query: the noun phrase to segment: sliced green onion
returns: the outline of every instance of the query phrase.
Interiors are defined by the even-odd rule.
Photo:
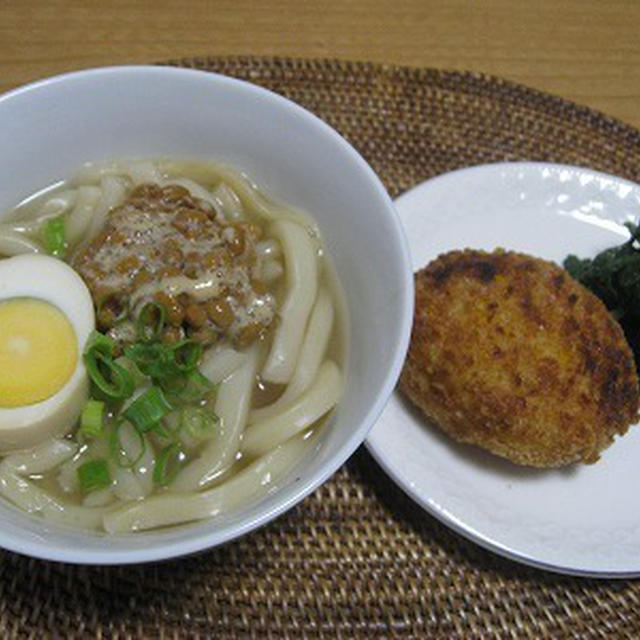
[[[48,219],[43,225],[42,230],[42,236],[45,248],[49,254],[58,257],[64,256],[67,248],[65,219],[63,215],[57,217]]]
[[[146,343],[156,341],[160,339],[165,325],[167,312],[165,306],[157,302],[149,302],[143,306],[136,321],[136,334],[141,342]]]
[[[194,340],[184,340],[174,344],[165,344],[156,342],[148,343],[137,343],[125,349],[125,355],[133,361],[142,373],[157,381],[182,376],[196,370],[202,351],[202,345]]]
[[[158,422],[150,429],[154,434],[160,438],[169,441],[174,441],[176,438],[176,434],[170,429],[165,426],[163,422]]]
[[[209,379],[204,376],[200,371],[196,369],[184,376],[165,379],[161,381],[161,385],[167,397],[172,404],[181,404],[197,402],[203,399],[203,397],[213,390],[214,386]]]
[[[96,437],[102,434],[103,428],[104,402],[91,399],[86,403],[81,415],[80,426],[80,434],[90,437]]]
[[[87,371],[92,382],[99,391],[102,394],[111,400],[123,400],[131,396],[135,387],[132,375],[123,367],[118,364],[110,357],[99,351],[90,351],[84,358]]]
[[[110,453],[120,467],[127,468],[132,468],[140,461],[146,450],[146,443],[143,433],[131,425],[134,432],[139,440],[139,452],[132,460],[122,445],[120,435],[120,431],[124,425],[129,423],[122,419],[117,421],[110,435],[109,443]]]
[[[181,428],[190,436],[197,440],[202,440],[210,438],[215,434],[215,430],[220,422],[219,417],[214,413],[202,407],[187,407],[182,410],[181,421]]]
[[[164,367],[164,357],[165,345],[159,344],[149,344],[137,343],[125,348],[125,354],[137,367],[145,376],[154,378],[161,377]]]
[[[131,422],[137,430],[143,433],[152,429],[157,426],[161,419],[172,410],[161,389],[156,386],[152,386],[146,391],[133,401],[123,414],[125,418]]]
[[[86,355],[92,351],[97,351],[110,356],[114,355],[117,344],[113,338],[94,330],[89,336],[84,351],[84,355]]]
[[[147,380],[147,376],[144,375],[133,361],[127,357],[123,355],[116,359],[115,358],[115,363],[119,365],[125,369],[131,374],[136,388],[144,385]]]
[[[84,463],[77,468],[77,475],[80,488],[84,493],[86,493],[108,487],[112,482],[107,463],[104,459],[96,459]]]
[[[163,418],[162,425],[164,430],[172,440],[176,440],[182,427],[182,410],[176,410],[167,415]]]
[[[188,373],[196,369],[202,353],[202,344],[194,340],[187,339],[168,346],[172,355],[172,363],[176,371],[180,373]]]
[[[122,400],[131,396],[135,387],[132,375],[123,367],[115,362],[113,358],[117,343],[111,338],[94,330],[90,336],[84,351],[83,357],[90,379],[101,395],[111,400]]]
[[[161,450],[157,456],[153,473],[153,483],[159,486],[165,486],[169,484],[177,474],[181,467],[185,458],[185,454],[177,443],[171,443]]]

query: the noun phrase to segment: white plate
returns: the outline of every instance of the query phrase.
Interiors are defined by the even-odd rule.
[[[491,550],[524,563],[564,573],[602,577],[640,577],[640,428],[633,428],[604,452],[598,464],[543,471],[517,467],[477,448],[453,442],[423,420],[395,393],[366,442],[370,451],[394,481],[420,505],[451,528]],[[586,258],[629,237],[623,222],[640,218],[640,187],[625,180],[581,168],[540,163],[507,163],[466,168],[425,182],[397,199],[396,206],[408,236],[414,269],[418,269],[444,251],[467,247],[491,250],[497,247],[517,250],[561,263],[569,251]]]

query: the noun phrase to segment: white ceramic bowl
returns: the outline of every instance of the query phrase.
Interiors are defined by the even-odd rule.
[[[349,318],[349,356],[345,396],[319,447],[274,494],[220,518],[160,532],[115,536],[95,535],[45,523],[0,501],[0,547],[42,558],[75,563],[108,564],[145,562],[179,556],[221,544],[262,525],[299,502],[339,468],[364,439],[385,404],[399,375],[409,338],[413,303],[413,282],[407,246],[390,198],[372,170],[346,141],[323,122],[293,102],[250,84],[210,73],[166,67],[118,67],[85,71],[54,77],[0,96],[0,212],[34,191],[73,174],[83,162],[126,156],[188,156],[219,160],[242,169],[278,198],[310,212],[316,219],[336,265],[347,299]]]

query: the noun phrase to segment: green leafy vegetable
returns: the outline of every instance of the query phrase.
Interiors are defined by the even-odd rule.
[[[84,463],[77,468],[77,475],[80,488],[84,494],[86,493],[108,487],[112,482],[109,471],[108,466],[106,461],[102,459],[96,459]]]
[[[625,223],[631,234],[629,240],[621,245],[609,248],[596,255],[593,259],[580,259],[574,255],[569,255],[564,262],[565,269],[577,280],[599,297],[621,325],[635,356],[637,367],[640,359],[640,226],[629,222]]]

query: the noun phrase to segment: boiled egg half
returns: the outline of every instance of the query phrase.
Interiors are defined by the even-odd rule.
[[[60,436],[72,430],[88,397],[89,382],[82,358],[83,347],[95,325],[94,310],[91,295],[81,278],[70,266],[55,258],[41,255],[29,254],[0,260],[0,453],[31,447],[52,437]]]

